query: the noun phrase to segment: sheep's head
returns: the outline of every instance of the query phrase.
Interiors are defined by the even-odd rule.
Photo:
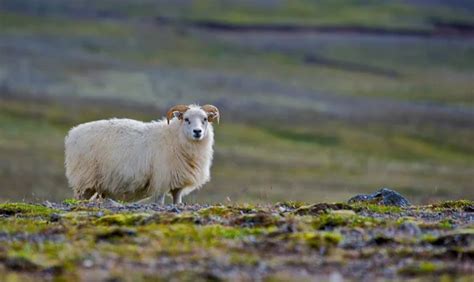
[[[184,135],[189,139],[195,141],[200,141],[206,137],[208,132],[209,124],[215,122],[219,123],[220,116],[219,111],[216,106],[210,105],[199,106],[193,105],[176,105],[170,109],[167,113],[167,121],[169,125],[170,120],[174,117],[181,121]]]

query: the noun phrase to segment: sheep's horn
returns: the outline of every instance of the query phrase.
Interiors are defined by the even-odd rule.
[[[209,122],[212,122],[217,121],[217,123],[219,123],[220,115],[218,108],[212,105],[210,105],[208,104],[201,107],[204,111],[208,113],[208,118]]]
[[[168,125],[170,121],[173,117],[174,115],[174,112],[179,111],[181,114],[185,112],[190,108],[186,105],[176,105],[174,106],[168,110],[166,117],[167,117],[167,121]]]

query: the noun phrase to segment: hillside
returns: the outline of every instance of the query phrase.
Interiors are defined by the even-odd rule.
[[[228,198],[233,202],[261,202],[294,200],[317,201],[339,201],[353,195],[389,185],[410,196],[417,204],[442,199],[474,199],[472,180],[474,173],[474,112],[473,108],[474,42],[472,31],[474,9],[470,1],[316,1],[295,0],[235,1],[129,1],[26,1],[0,1],[0,184],[3,188],[0,199],[60,201],[71,196],[64,177],[63,160],[63,139],[69,128],[79,123],[101,118],[126,117],[148,121],[161,118],[169,106],[179,103],[213,103],[219,107],[223,116],[221,125],[216,128],[216,155],[212,181],[200,192],[192,195],[188,201],[203,203],[221,202]]]

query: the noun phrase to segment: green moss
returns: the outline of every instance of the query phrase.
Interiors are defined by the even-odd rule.
[[[445,229],[452,229],[454,223],[453,220],[449,219],[444,219],[442,220],[438,223],[438,224],[440,228]]]
[[[42,232],[53,226],[49,221],[44,219],[22,218],[14,217],[16,218],[0,218],[0,231],[4,232],[13,233],[21,233],[25,232],[32,233],[37,233]]]
[[[65,204],[70,205],[78,205],[85,202],[86,201],[74,199],[75,198],[69,198],[71,199],[66,199],[62,202]]]
[[[137,214],[131,213],[118,213],[120,214],[116,214],[106,215],[101,217],[95,221],[96,224],[103,225],[114,225],[125,226],[136,225],[142,223],[145,219],[149,217],[151,215],[136,213]]]
[[[229,262],[233,265],[250,266],[248,265],[253,266],[258,265],[261,259],[260,258],[258,254],[248,253],[242,252],[238,252],[236,253],[234,252],[230,254]]]
[[[467,210],[474,211],[474,201],[468,200],[459,200],[455,201],[447,201],[441,202],[434,204],[430,207],[435,210],[438,211],[442,211],[448,209],[463,210]]]
[[[351,204],[354,210],[359,211],[365,210],[371,212],[383,214],[388,213],[399,213],[403,211],[403,209],[399,207],[394,206],[390,206],[374,204],[357,203],[355,204]]]
[[[303,242],[312,248],[317,249],[324,247],[333,246],[337,246],[341,242],[343,238],[341,234],[333,232],[301,232],[293,234],[289,237],[298,242]]]
[[[426,261],[420,261],[422,262],[415,263],[405,266],[400,269],[399,268],[399,273],[406,275],[413,275],[434,274],[442,270],[442,266],[436,264],[432,262]]]
[[[430,273],[436,271],[438,268],[439,267],[435,264],[431,262],[421,262],[418,267],[420,272],[423,273]]]
[[[13,216],[17,215],[24,216],[43,216],[41,217],[49,216],[53,213],[58,212],[57,210],[51,209],[40,205],[23,203],[5,203],[0,205],[0,215]]]
[[[169,218],[168,222],[174,224],[186,224],[184,223],[192,224],[196,223],[198,220],[198,218],[191,214],[181,214],[179,215],[173,216],[170,218]],[[165,221],[162,221],[162,223],[165,223]]]
[[[392,232],[405,222],[412,222],[420,226],[425,220],[426,208],[412,209],[409,217],[398,218],[393,214],[388,215],[362,216],[349,209],[326,209],[321,213],[296,215],[292,212],[281,212],[279,204],[275,206],[260,207],[238,206],[217,206],[195,211],[185,211],[179,214],[162,212],[119,213],[97,207],[98,211],[74,211],[60,213],[60,220],[54,221],[38,216],[18,217],[12,216],[0,217],[0,273],[17,267],[16,271],[33,274],[47,273],[53,277],[78,275],[78,271],[88,273],[109,262],[114,265],[114,277],[130,277],[120,269],[134,270],[139,278],[144,267],[159,278],[162,273],[154,270],[156,263],[164,262],[171,270],[164,276],[171,277],[184,266],[191,265],[196,273],[204,273],[210,265],[225,275],[229,275],[228,269],[253,271],[262,265],[285,270],[313,265],[315,256],[321,259],[322,272],[333,264],[355,263],[361,260],[372,262],[378,259],[380,253],[386,254],[387,267],[400,267],[400,260],[409,262],[398,270],[398,274],[414,276],[452,272],[461,275],[463,270],[455,264],[450,264],[453,258],[463,260],[471,258],[473,253],[472,242],[474,231],[464,217],[460,217],[458,213],[450,213],[430,229],[420,228],[421,236],[399,236]],[[352,242],[366,246],[355,250],[351,247]],[[443,227],[450,223],[449,232]],[[441,259],[446,265],[437,264]],[[91,269],[84,266],[91,264]]]
[[[284,202],[280,202],[275,205],[275,206],[280,207],[284,207],[292,209],[297,209],[307,205],[307,203],[299,201],[286,201]]]
[[[212,216],[227,217],[232,215],[236,213],[236,211],[230,207],[220,205],[218,206],[212,206],[201,210],[197,213],[201,216],[205,216],[207,217]]]
[[[437,230],[438,229],[451,230],[455,228],[459,224],[455,219],[451,218],[444,218],[437,221],[428,221],[419,223],[419,227],[427,229],[433,229]],[[469,228],[469,226],[465,226],[465,228]]]
[[[421,239],[422,242],[433,243],[438,239],[438,236],[436,236],[432,234],[424,234]]]

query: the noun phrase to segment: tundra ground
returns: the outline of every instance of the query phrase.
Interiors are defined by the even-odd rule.
[[[187,280],[192,281],[224,280],[245,281],[284,281],[289,279],[307,281],[347,278],[364,280],[378,278],[392,279],[411,278],[430,280],[439,277],[461,281],[470,281],[474,274],[474,201],[455,201],[441,202],[431,205],[403,208],[365,204],[306,204],[294,202],[285,202],[272,205],[189,205],[185,206],[123,205],[109,202],[95,203],[68,200],[58,204],[46,202],[41,205],[18,203],[0,204],[0,276],[6,281],[33,281],[55,279],[74,281],[104,280],[111,281]]]

